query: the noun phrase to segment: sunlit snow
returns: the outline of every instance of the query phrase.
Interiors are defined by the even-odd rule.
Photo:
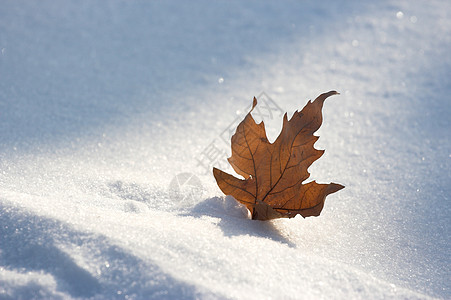
[[[397,298],[404,299],[451,298],[451,2],[447,1],[214,1],[112,1],[44,1],[32,2],[2,1],[0,16],[0,299],[378,299]],[[342,95],[329,98],[323,108],[324,120],[316,147],[327,152],[310,167],[311,178],[323,183],[336,182],[347,187],[328,197],[321,217],[285,219],[266,222],[249,220],[247,211],[219,190],[210,171],[213,164],[231,172],[225,161],[231,150],[226,144],[230,129],[247,112],[254,96],[262,96],[276,104],[263,119],[273,141],[281,127],[281,110],[291,114],[321,93],[336,89]]]

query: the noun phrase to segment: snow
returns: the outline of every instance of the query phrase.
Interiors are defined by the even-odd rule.
[[[0,299],[87,299],[193,299],[386,299],[451,298],[451,118],[451,3],[447,1],[340,1],[162,2],[126,1],[104,2],[81,1],[39,2],[3,1],[0,18]],[[316,147],[327,151],[309,170],[314,180],[344,184],[346,188],[328,197],[321,217],[285,219],[266,222],[248,220],[247,211],[219,190],[211,173],[206,173],[199,162],[205,149],[213,143],[228,152],[220,134],[249,107],[252,97],[264,92],[289,115],[320,94],[331,89],[342,93],[327,100],[323,109],[324,121]],[[275,138],[282,121],[277,117],[266,121],[271,139]],[[215,165],[224,164],[225,153]]]

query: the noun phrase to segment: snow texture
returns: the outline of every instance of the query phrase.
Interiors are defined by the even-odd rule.
[[[391,298],[408,299],[451,298],[451,15],[451,1],[186,1],[6,1],[1,1],[0,22],[0,299],[384,299]],[[287,219],[264,222],[248,220],[247,211],[218,189],[210,172],[205,172],[205,149],[212,145],[230,152],[220,135],[251,103],[252,98],[264,91],[279,107],[291,114],[321,93],[331,89],[342,93],[325,101],[324,121],[316,147],[328,150],[310,169],[312,179],[326,183],[333,181],[345,185],[345,189],[328,197],[321,217]],[[273,140],[280,128],[282,117],[277,116],[266,122]],[[222,153],[215,166],[223,165],[227,153]]]

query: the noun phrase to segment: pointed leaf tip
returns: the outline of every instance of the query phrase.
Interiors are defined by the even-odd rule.
[[[328,191],[331,195],[331,193],[334,193],[346,187],[340,184],[332,183],[331,184],[330,182]]]
[[[340,93],[334,90],[330,91],[326,93],[322,93],[324,94],[326,94],[329,96],[327,97],[334,95],[340,95]]]

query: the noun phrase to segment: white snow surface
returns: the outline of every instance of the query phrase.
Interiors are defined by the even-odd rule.
[[[124,1],[43,1],[1,1],[0,19],[0,299],[333,299],[451,299],[451,1],[442,1]],[[329,196],[320,217],[283,219],[266,222],[249,220],[246,211],[218,189],[211,172],[206,173],[198,163],[204,150],[219,136],[262,90],[290,115],[320,94],[331,89],[342,93],[327,100],[323,110],[324,120],[316,147],[327,152],[309,168],[312,180],[341,183],[347,188]],[[203,190],[184,199],[189,191],[169,189],[172,179],[179,173],[191,173],[199,179]],[[267,126],[273,140],[281,126],[281,117]]]

